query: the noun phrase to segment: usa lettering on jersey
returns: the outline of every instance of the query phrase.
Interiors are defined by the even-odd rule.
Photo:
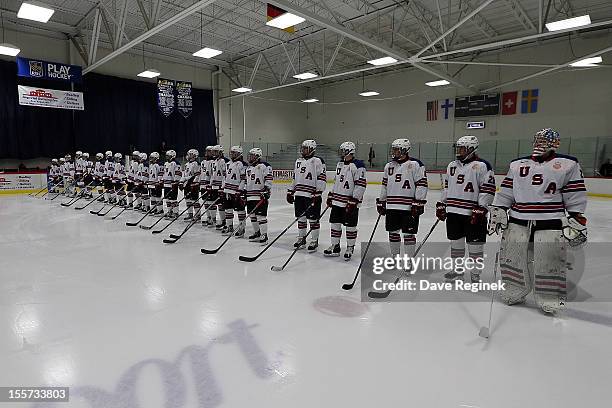
[[[261,197],[261,193],[272,188],[273,176],[272,166],[265,162],[261,162],[253,166],[246,167],[246,184],[247,200],[250,201],[259,200]]]
[[[212,173],[211,175],[210,182],[212,189],[217,190],[222,190],[224,181],[226,176],[229,159],[222,157],[214,161],[211,169]]]
[[[417,159],[411,158],[404,162],[391,161],[385,165],[381,191],[380,200],[386,202],[386,207],[389,209],[410,210],[414,200],[423,201],[426,199],[428,188],[427,178],[425,168],[422,162]]]
[[[237,160],[235,161],[231,161],[228,163],[224,186],[224,192],[227,194],[233,194],[245,191],[246,187],[246,170],[247,164],[242,161]]]
[[[452,161],[448,166],[444,178],[444,185],[441,196],[441,201],[447,204],[446,211],[453,213],[467,215],[471,215],[473,208],[477,206],[488,207],[493,201],[496,189],[493,169],[489,163],[481,159],[464,163],[459,160]]]
[[[292,183],[288,191],[298,196],[311,197],[315,194],[320,194],[326,189],[326,169],[324,161],[318,157],[314,156],[307,159],[301,158],[297,159],[295,165]]]
[[[345,207],[349,201],[355,202],[358,206],[362,201],[367,186],[366,173],[366,169],[364,163],[359,160],[353,160],[347,163],[343,161],[339,162],[336,167],[334,184],[330,193],[332,200],[332,205],[340,207]]]

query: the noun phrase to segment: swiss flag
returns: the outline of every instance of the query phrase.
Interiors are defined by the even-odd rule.
[[[511,115],[516,114],[517,109],[516,105],[517,103],[517,99],[518,91],[508,92],[502,94],[502,115]]]

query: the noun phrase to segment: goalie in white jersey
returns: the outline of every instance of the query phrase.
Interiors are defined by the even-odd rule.
[[[423,214],[428,190],[428,185],[425,167],[421,161],[409,156],[411,145],[409,139],[395,139],[392,144],[391,149],[392,161],[386,164],[384,170],[380,197],[377,201],[377,209],[380,214],[386,216],[385,225],[389,235],[391,256],[399,255],[402,238],[400,234],[403,233],[405,255],[414,256],[414,252],[419,224],[419,217]]]
[[[586,191],[581,168],[576,158],[555,153],[560,144],[559,133],[548,128],[535,133],[532,156],[517,159],[513,161],[490,210],[489,233],[503,231],[500,249],[499,264],[505,288],[500,297],[508,305],[522,303],[534,287],[535,302],[544,312],[553,314],[564,307],[566,302],[566,241],[573,245],[580,245],[586,241],[586,219],[583,215],[587,202]]]
[[[249,213],[254,212],[251,216],[251,222],[253,227],[254,233],[248,237],[249,241],[264,244],[268,242],[267,231],[267,214],[269,201],[271,193],[273,178],[272,168],[268,163],[261,160],[262,154],[261,148],[254,148],[249,151],[248,161],[249,165],[246,170],[246,181],[247,209]],[[260,203],[261,199],[265,201]]]
[[[295,248],[301,249],[306,245],[307,225],[307,221],[310,221],[311,235],[311,240],[308,246],[308,251],[313,252],[317,250],[320,225],[322,194],[326,186],[326,170],[324,161],[315,155],[317,143],[313,140],[305,140],[301,146],[301,153],[302,157],[296,160],[292,183],[287,192],[287,202],[294,205],[295,217],[298,217],[298,239],[294,245]]]
[[[334,186],[327,198],[327,204],[331,209],[330,219],[331,231],[331,246],[323,252],[325,256],[339,256],[341,251],[340,244],[340,239],[342,235],[342,225],[346,227],[347,248],[343,258],[347,261],[351,259],[356,241],[359,207],[363,199],[367,183],[365,164],[360,160],[354,158],[356,147],[353,142],[345,142],[340,145],[339,152],[340,160],[336,167]]]
[[[441,221],[446,221],[447,238],[451,241],[451,259],[464,258],[466,241],[468,245],[469,259],[475,260],[477,266],[483,259],[483,246],[486,241],[487,231],[487,223],[486,216],[495,194],[495,181],[493,169],[489,163],[478,156],[477,151],[479,144],[478,139],[474,136],[463,136],[456,141],[455,146],[456,159],[448,164],[444,178],[444,184],[440,200],[436,205],[436,216]],[[463,268],[456,271],[450,271],[444,275],[447,280],[463,279]],[[480,270],[473,267],[470,271],[471,281],[475,283],[480,281]]]

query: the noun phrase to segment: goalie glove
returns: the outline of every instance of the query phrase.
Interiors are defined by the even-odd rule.
[[[499,234],[505,230],[508,226],[508,217],[506,208],[494,206],[491,206],[489,210],[489,220],[487,228],[488,235]]]
[[[579,247],[584,245],[587,241],[587,220],[582,214],[574,213],[567,217],[565,225],[563,227],[563,234],[565,238],[568,242],[571,247]]]

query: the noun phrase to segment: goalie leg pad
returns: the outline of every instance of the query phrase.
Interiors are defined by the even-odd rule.
[[[505,285],[505,289],[501,294],[501,298],[504,303],[511,305],[524,302],[525,298],[532,288],[532,280],[528,268],[528,253],[530,233],[529,227],[510,222],[508,228],[503,231],[500,248],[499,264],[502,280]]]
[[[534,246],[533,253],[534,265],[533,269],[535,277],[534,282],[534,294],[537,305],[546,313],[554,313],[565,307],[567,296],[566,265],[566,249],[567,243],[560,230],[539,230],[534,232]]]

